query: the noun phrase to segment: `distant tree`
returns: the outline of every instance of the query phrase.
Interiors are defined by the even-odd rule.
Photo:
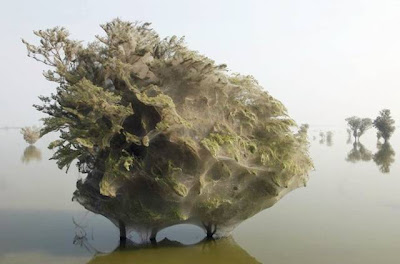
[[[20,130],[22,131],[20,131],[23,136],[24,140],[31,145],[35,143],[40,137],[40,129],[34,126],[32,127],[25,127]]]
[[[378,151],[373,155],[373,159],[376,164],[379,168],[382,173],[389,173],[390,171],[390,167],[394,161],[395,152],[391,146],[389,142],[386,142],[382,144],[378,142],[377,148],[378,146]]]
[[[348,125],[352,132],[355,141],[357,140],[358,130],[360,126],[361,120],[361,119],[355,116],[350,117],[345,119],[347,121]]]
[[[332,146],[333,144],[333,133],[332,131],[328,131],[326,134],[327,147],[328,146]]]
[[[325,142],[325,133],[321,131],[319,134],[320,138],[320,139],[319,143],[322,144],[326,143]]]
[[[378,117],[374,120],[373,125],[378,131],[377,134],[378,140],[382,137],[385,141],[389,140],[393,133],[395,129],[394,122],[395,124],[395,122],[391,116],[390,111],[389,109],[383,109],[380,113]]]
[[[299,133],[303,135],[307,135],[309,127],[309,125],[307,124],[302,124],[299,129]]]
[[[370,129],[372,126],[372,120],[369,118],[363,118],[362,117],[361,122],[358,133],[358,138],[364,134],[366,130]]]
[[[297,135],[297,139],[301,142],[308,145],[309,144],[308,139],[308,135],[309,125],[307,124],[302,124],[299,128]]]
[[[344,119],[347,121],[348,125],[351,130],[355,140],[356,142],[358,137],[358,141],[359,139],[365,132],[367,130],[372,127],[372,120],[369,118],[361,118],[354,116]]]

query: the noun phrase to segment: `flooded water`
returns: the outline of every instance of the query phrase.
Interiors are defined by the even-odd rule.
[[[400,164],[396,155],[400,146],[400,137],[395,133],[390,145],[378,145],[373,129],[361,138],[361,144],[353,145],[352,138],[349,142],[345,129],[330,129],[334,136],[321,138],[319,133],[328,129],[310,128],[311,145],[310,150],[315,166],[315,171],[311,172],[307,187],[293,191],[272,207],[243,222],[233,233],[232,237],[215,241],[203,241],[204,235],[198,228],[187,225],[171,227],[160,232],[157,236],[158,246],[148,245],[139,247],[134,243],[119,246],[119,232],[106,218],[86,211],[78,204],[71,201],[76,182],[81,176],[72,166],[68,174],[58,169],[54,161],[49,160],[52,154],[46,145],[52,140],[50,136],[42,139],[34,146],[28,147],[17,129],[0,130],[1,147],[0,152],[0,263],[164,263],[353,263],[400,263],[400,191]],[[131,240],[140,243],[140,236],[131,233]]]

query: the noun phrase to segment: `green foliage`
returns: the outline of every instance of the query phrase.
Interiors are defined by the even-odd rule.
[[[385,141],[386,142],[392,135],[395,129],[394,122],[395,124],[395,122],[391,116],[390,111],[389,109],[385,109],[381,111],[379,115],[373,122],[374,127],[378,130],[377,134],[378,140],[382,137]]]
[[[364,134],[366,130],[370,129],[372,126],[372,120],[369,118],[363,118],[362,117],[361,122],[359,129],[358,136],[359,137]]]
[[[28,55],[52,67],[45,75],[48,80],[58,83],[57,92],[47,97],[41,96],[42,104],[34,107],[50,116],[43,119],[45,127],[41,130],[42,135],[55,131],[61,131],[60,139],[49,146],[57,150],[54,156],[61,168],[69,165],[74,159],[78,159],[80,165],[91,162],[111,152],[120,157],[124,150],[133,156],[132,145],[148,146],[160,132],[166,133],[177,127],[193,128],[194,109],[209,107],[211,90],[204,89],[204,85],[210,86],[211,77],[215,83],[220,100],[219,105],[215,105],[213,111],[219,115],[213,118],[221,119],[221,125],[214,127],[212,132],[203,136],[202,144],[216,158],[220,152],[237,160],[242,159],[244,154],[259,155],[262,164],[283,168],[287,162],[295,164],[291,159],[294,150],[305,138],[293,137],[290,128],[296,124],[287,117],[286,110],[282,104],[260,89],[252,76],[227,75],[225,65],[215,65],[213,61],[186,48],[182,40],[174,37],[161,40],[148,24],[130,23],[117,19],[102,26],[106,36],[97,36],[97,41],[84,46],[78,41],[70,40],[68,31],[59,27],[34,32],[40,39],[40,45],[36,46],[23,41],[28,49]],[[182,104],[182,100],[189,100],[196,84],[206,105],[202,106],[200,101],[194,103],[198,105]],[[312,162],[307,161],[308,166],[300,166],[305,173]],[[303,149],[305,156],[307,150]]]
[[[213,156],[217,156],[218,153],[220,149],[220,146],[229,145],[233,146],[239,139],[240,141],[239,137],[232,134],[231,134],[210,133],[208,137],[203,139],[202,142],[205,148],[211,152]],[[232,151],[236,151],[233,148]]]
[[[372,120],[369,118],[361,118],[354,116],[344,119],[347,121],[349,127],[353,133],[355,140],[358,138],[359,139],[366,131],[372,127]]]

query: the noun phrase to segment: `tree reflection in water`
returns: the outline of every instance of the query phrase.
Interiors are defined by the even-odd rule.
[[[389,173],[390,171],[390,167],[394,161],[395,152],[391,146],[389,142],[382,143],[378,142],[377,146],[378,150],[373,156],[373,159],[376,164],[379,168],[382,173]]]
[[[359,142],[354,142],[353,144],[353,148],[351,149],[347,155],[346,160],[346,161],[354,163],[356,163],[360,161],[370,161],[372,158],[373,157],[372,152],[365,148],[364,145]]]
[[[350,129],[347,129],[348,138],[347,139],[346,144],[350,144],[352,140],[352,134]]]
[[[379,169],[383,173],[390,173],[390,167],[395,160],[395,153],[389,142],[382,143],[378,142],[377,146],[378,150],[374,155],[369,150],[364,147],[364,145],[358,142],[355,142],[352,149],[347,153],[346,161],[354,163],[361,161],[369,161],[373,160]]]
[[[87,264],[121,264],[128,263],[132,264],[145,263],[172,263],[176,264],[183,263],[227,263],[232,264],[237,263],[244,264],[261,263],[250,255],[237,244],[232,237],[223,238],[217,240],[204,238],[202,241],[193,245],[185,245],[179,242],[170,240],[166,238],[158,242],[143,244],[138,244],[129,240],[121,241],[118,247],[112,253],[102,253],[91,245],[87,237],[88,233],[85,230],[88,226],[83,226],[74,221],[75,227],[75,237],[73,243],[78,246],[84,248],[94,256]]]
[[[326,134],[326,140],[327,146],[331,147],[333,144],[333,133],[332,131],[328,131]]]
[[[232,237],[229,237],[217,240],[205,240],[195,245],[189,246],[184,246],[178,242],[171,241],[167,239],[163,240],[156,245],[151,245],[144,247],[136,248],[135,245],[130,245],[124,248],[119,248],[110,254],[102,255],[98,255],[88,262],[88,264],[121,264],[130,263],[135,264],[144,263],[148,264],[153,263],[177,264],[198,263],[218,263],[222,264],[226,263],[233,264],[245,264],[260,263],[253,257],[244,250],[234,241]]]
[[[25,149],[23,154],[21,158],[22,163],[28,163],[32,161],[39,161],[42,159],[41,152],[38,148],[33,145],[31,145],[26,148]]]

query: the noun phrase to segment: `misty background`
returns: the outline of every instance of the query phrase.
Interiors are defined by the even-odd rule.
[[[33,43],[39,42],[32,31],[61,25],[68,29],[73,39],[93,41],[96,34],[103,34],[99,25],[118,17],[124,20],[150,22],[161,38],[173,35],[186,36],[187,45],[219,63],[226,63],[231,71],[253,75],[270,94],[284,103],[292,117],[299,123],[308,123],[313,126],[345,126],[345,118],[352,115],[374,118],[382,108],[389,108],[397,124],[400,119],[399,89],[400,85],[400,36],[399,32],[400,18],[400,1],[394,0],[373,1],[363,0],[334,0],[324,1],[306,0],[244,1],[222,0],[188,1],[181,0],[161,1],[152,0],[132,1],[116,0],[112,1],[86,0],[53,1],[48,0],[38,1],[3,1],[0,11],[0,29],[2,34],[0,45],[1,94],[0,99],[0,126],[40,125],[39,119],[44,116],[31,106],[40,102],[36,96],[47,95],[55,91],[56,84],[46,81],[41,73],[46,66],[27,57],[25,46],[21,42],[21,37]]]

